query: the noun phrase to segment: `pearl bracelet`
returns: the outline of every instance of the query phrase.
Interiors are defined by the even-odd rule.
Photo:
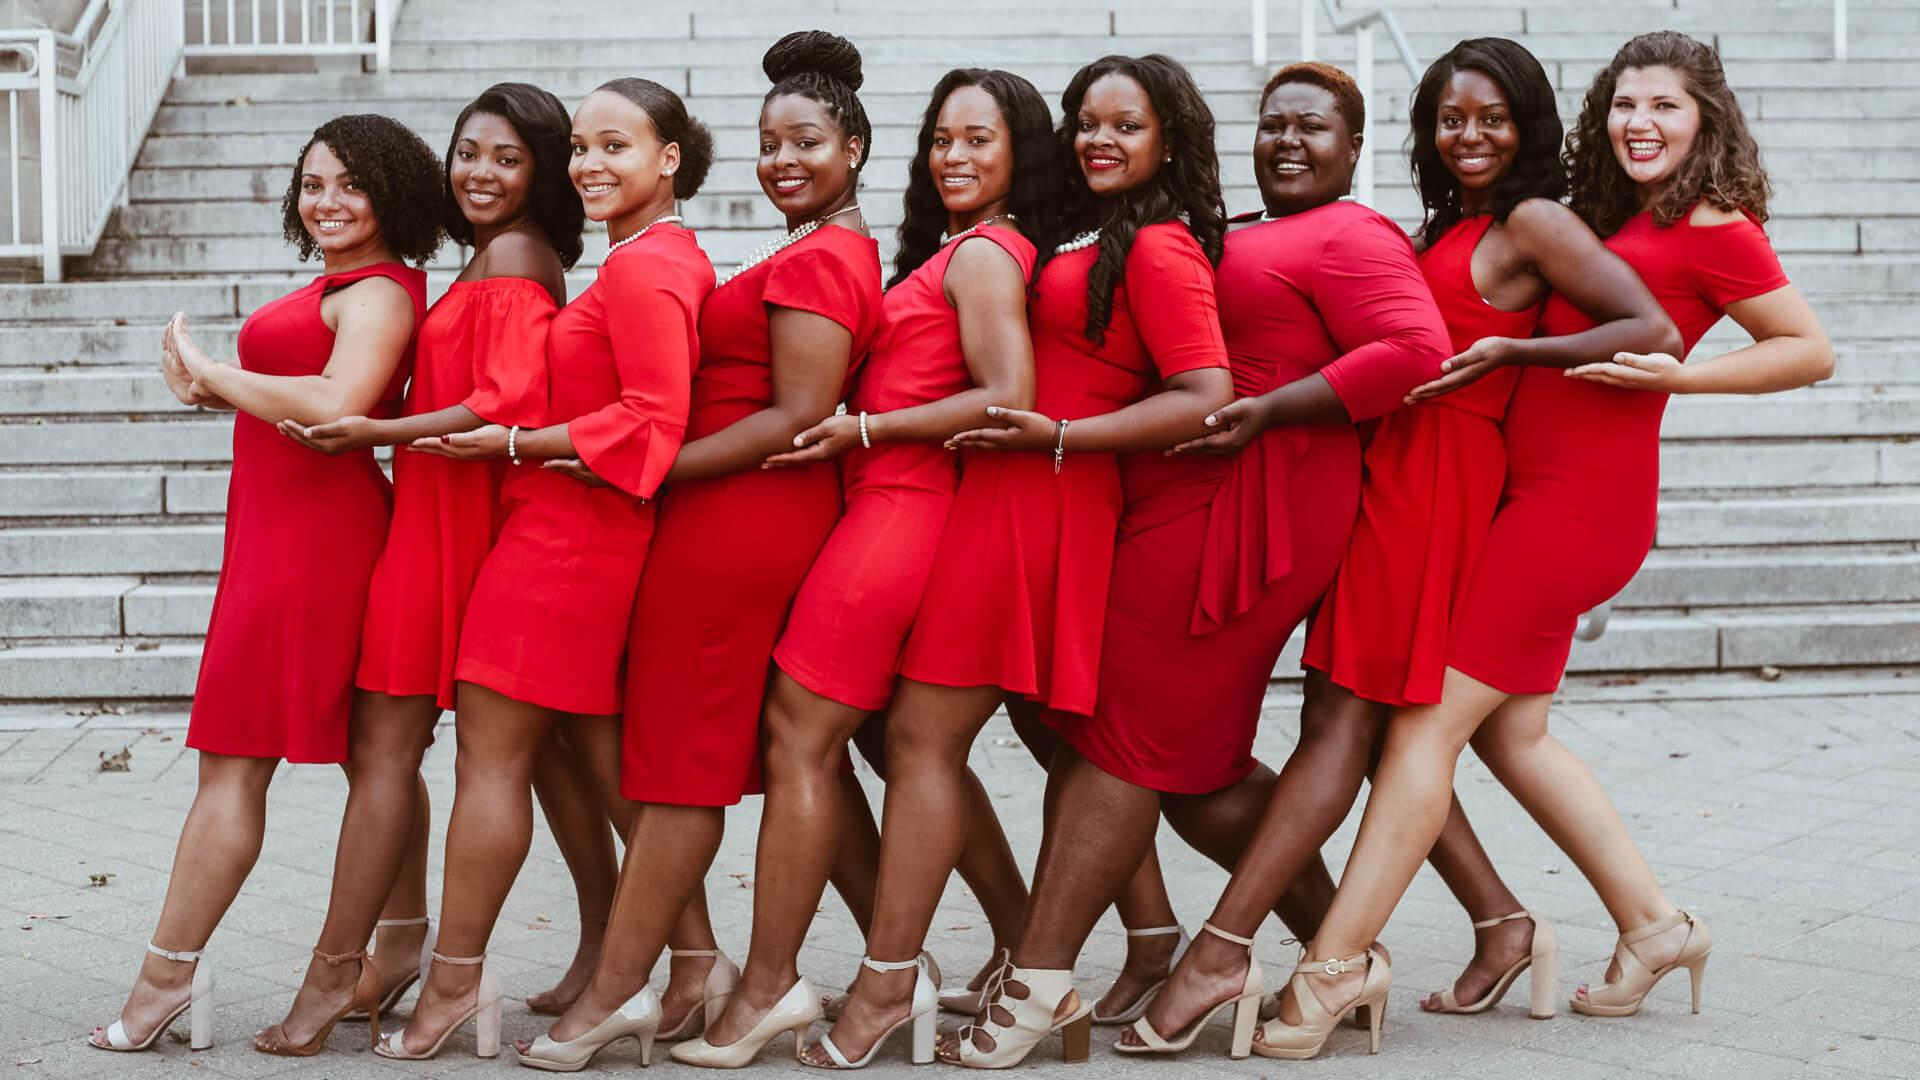
[[[868,413],[862,410],[859,414],[859,430],[861,442],[864,448],[871,448],[871,442],[869,437],[868,420]]]
[[[519,465],[523,463],[517,453],[516,443],[518,426],[514,425],[509,428],[508,453],[509,459],[513,465]]]

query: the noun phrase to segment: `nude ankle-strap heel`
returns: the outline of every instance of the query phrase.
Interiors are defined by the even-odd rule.
[[[437,1056],[453,1032],[472,1019],[476,1026],[476,1056],[483,1058],[495,1058],[499,1052],[502,992],[491,971],[484,966],[485,956],[465,957],[449,957],[437,952],[430,953],[432,962],[460,966],[481,965],[481,974],[475,1004],[445,1029],[431,1046],[417,1053],[408,1050],[404,1042],[405,1030],[379,1038],[374,1047],[375,1053],[384,1057],[403,1060],[422,1060]]]
[[[1112,1014],[1102,1014],[1096,1005],[1090,1017],[1094,1025],[1129,1025],[1143,1016],[1153,999],[1167,985],[1168,977],[1163,977],[1152,984],[1119,1012]],[[1177,966],[1190,944],[1190,938],[1182,926],[1175,925],[1125,930],[1128,940],[1177,934],[1174,952],[1169,964],[1169,977],[1173,968]]]
[[[723,1012],[740,979],[740,968],[718,948],[710,950],[669,949],[669,956],[698,957],[711,957],[714,962],[709,970],[704,984],[701,1004],[691,1009],[673,1029],[658,1032],[657,1038],[663,1041],[679,1041],[691,1039],[703,1034],[705,1027]]]
[[[1134,1021],[1131,1029],[1140,1040],[1140,1046],[1120,1042],[1115,1044],[1115,1050],[1125,1053],[1177,1053],[1188,1049],[1215,1015],[1230,1006],[1233,1010],[1233,1034],[1229,1052],[1232,1059],[1244,1059],[1250,1055],[1253,1030],[1258,1019],[1260,1001],[1266,992],[1262,967],[1250,954],[1255,940],[1222,930],[1210,922],[1203,922],[1202,931],[1248,948],[1248,968],[1238,994],[1214,1005],[1180,1031],[1169,1037],[1164,1037],[1154,1030],[1143,1015]]]
[[[195,964],[188,999],[170,1013],[140,1041],[136,1042],[127,1034],[122,1020],[116,1018],[105,1030],[106,1044],[88,1041],[94,1048],[122,1052],[135,1052],[149,1050],[164,1032],[184,1013],[190,1012],[190,1050],[204,1050],[213,1047],[214,994],[215,986],[214,970],[211,960],[203,958],[203,950],[165,950],[150,942],[146,946],[148,952],[168,960]]]
[[[1318,961],[1301,959],[1289,982],[1301,1014],[1301,1022],[1292,1026],[1274,1018],[1261,1027],[1261,1040],[1253,1044],[1252,1052],[1265,1057],[1303,1061],[1316,1057],[1343,1014],[1362,1005],[1369,1007],[1370,1053],[1380,1052],[1380,1028],[1391,983],[1390,964],[1373,949],[1352,956]],[[1363,967],[1367,974],[1358,995],[1331,1011],[1316,997],[1306,979],[1315,975],[1336,976]]]
[[[1529,954],[1513,963],[1478,1000],[1465,1005],[1459,1004],[1451,988],[1426,998],[1424,1011],[1435,1013],[1474,1014],[1488,1010],[1498,1004],[1522,972],[1530,972],[1530,1016],[1536,1019],[1550,1019],[1555,1015],[1558,954],[1557,934],[1550,924],[1527,911],[1523,910],[1496,918],[1473,922],[1474,930],[1487,929],[1507,922],[1526,919],[1533,923],[1534,929]]]
[[[1582,987],[1570,1000],[1570,1005],[1576,1012],[1597,1016],[1630,1016],[1637,1012],[1654,986],[1667,975],[1684,967],[1691,975],[1692,1012],[1698,1014],[1705,967],[1712,945],[1712,935],[1705,923],[1682,909],[1669,916],[1619,936],[1614,954],[1621,973],[1620,979],[1592,990]],[[1673,961],[1651,970],[1640,958],[1633,946],[1681,925],[1690,926],[1687,937]]]
[[[894,962],[877,961],[864,955],[860,964],[867,969],[883,973],[912,969],[916,972],[909,1014],[884,1031],[859,1059],[849,1059],[832,1040],[831,1033],[823,1035],[818,1045],[827,1055],[833,1069],[858,1069],[867,1067],[896,1031],[904,1027],[910,1028],[910,1052],[912,1062],[917,1065],[933,1062],[936,1033],[935,1019],[938,1009],[938,981],[926,952],[910,960]],[[820,1066],[803,1055],[801,1059],[804,1064]]]

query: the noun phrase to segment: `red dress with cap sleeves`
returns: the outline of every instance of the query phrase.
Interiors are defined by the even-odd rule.
[[[1381,420],[1364,452],[1360,512],[1345,558],[1310,630],[1303,662],[1360,697],[1397,706],[1439,702],[1450,628],[1499,502],[1508,464],[1500,427],[1520,369],[1504,368],[1450,395],[1395,410]],[[1531,338],[1545,301],[1521,311],[1503,311],[1485,302],[1472,278],[1472,254],[1495,221],[1487,214],[1457,222],[1417,258],[1446,324],[1453,352],[1460,353],[1485,337]]]
[[[1289,635],[1317,604],[1347,548],[1360,487],[1360,446],[1354,424],[1393,411],[1410,388],[1434,377],[1449,354],[1445,328],[1404,236],[1392,222],[1358,203],[1338,202],[1229,232],[1218,276],[1219,312],[1238,397],[1257,396],[1319,372],[1338,396],[1352,420],[1271,428],[1231,457],[1140,455],[1123,460],[1127,506],[1120,524],[1101,658],[1098,703],[1091,717],[1048,715],[1077,750],[1100,769],[1132,783],[1166,792],[1202,793],[1242,780],[1253,769],[1252,746],[1266,685]]]
[[[959,474],[957,456],[936,443],[891,443],[850,449],[842,460],[846,508],[804,581],[773,658],[783,672],[816,694],[869,712],[883,708],[891,695],[902,647],[913,622],[947,520]],[[965,243],[992,243],[1006,251],[1029,278],[1037,255],[1034,245],[1015,230],[989,225],[948,244],[883,296],[880,331],[847,404],[849,411],[875,413],[908,408],[948,398],[973,386],[961,345],[958,315],[944,294],[944,278],[954,253]]]
[[[1056,475],[1051,454],[980,451],[963,454],[961,481],[903,658],[902,675],[920,682],[951,686],[996,686],[1066,712],[1091,713],[1098,684],[1102,627],[1122,498],[1119,464],[1113,454],[1069,454]],[[1102,343],[1087,338],[1087,281],[1099,249],[1091,246],[1056,256],[1039,272],[1029,318],[1035,357],[1037,411],[1055,419],[1073,420],[1114,411],[1155,392],[1162,378],[1191,370],[1227,366],[1213,295],[1213,267],[1184,225],[1172,222],[1148,225],[1137,232]]]
[[[510,470],[500,492],[504,523],[473,588],[461,633],[456,677],[520,701],[581,715],[616,715],[621,709],[621,672],[634,596],[655,530],[655,495],[682,441],[688,418],[690,384],[699,352],[697,318],[715,280],[711,265],[689,230],[662,223],[609,256],[592,284],[552,318],[547,341],[548,399],[543,425],[565,423],[575,451],[608,487],[592,486],[529,461]]]
[[[1508,465],[1504,497],[1472,577],[1449,649],[1450,665],[1502,691],[1517,694],[1551,693],[1563,676],[1578,616],[1615,595],[1636,574],[1652,544],[1657,513],[1659,433],[1668,395],[1568,378],[1556,369],[1528,368],[1520,376],[1504,426]],[[1727,305],[1785,287],[1788,280],[1757,218],[1701,227],[1685,219],[1660,229],[1642,212],[1605,240],[1605,245],[1633,267],[1677,326],[1688,352],[1722,316]],[[1594,323],[1563,297],[1551,296],[1541,322],[1546,334],[1563,335],[1589,329]]]
[[[387,541],[372,575],[356,686],[394,696],[432,695],[442,709],[454,706],[454,672],[460,631],[469,595],[499,527],[499,493],[507,462],[469,462],[400,450],[393,460],[394,510]],[[426,414],[463,404],[487,422],[536,428],[543,423],[547,404],[547,342],[549,325],[558,308],[544,286],[524,277],[499,277],[453,283],[428,312],[420,330],[417,360],[402,415]]]
[[[306,763],[338,763],[346,760],[349,719],[369,582],[387,536],[392,503],[391,487],[369,448],[332,457],[309,450],[280,434],[274,424],[240,412],[234,419],[233,463],[227,501],[222,565],[193,700],[187,744],[199,751]],[[385,263],[325,276],[258,309],[246,320],[238,339],[238,360],[245,370],[282,377],[317,376],[326,369],[336,342],[320,311],[325,295],[371,277],[386,277],[405,287],[413,302],[416,329],[425,313],[426,274],[397,263]],[[371,417],[397,416],[415,354],[413,334]]]
[[[683,805],[727,806],[758,789],[759,719],[773,650],[796,592],[841,512],[841,481],[835,463],[822,462],[789,469],[748,468],[738,473],[673,484],[662,500],[659,530],[633,609],[623,733],[622,791],[630,800]],[[694,383],[688,440],[713,434],[773,404],[770,309],[784,307],[824,316],[852,334],[849,380],[874,341],[882,302],[877,242],[838,225],[827,225],[715,289],[700,318],[700,360]]]

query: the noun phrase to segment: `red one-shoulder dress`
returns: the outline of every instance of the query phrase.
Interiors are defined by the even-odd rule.
[[[443,710],[454,706],[454,674],[459,634],[471,589],[500,525],[499,489],[507,470],[506,462],[470,462],[400,450],[393,461],[394,510],[386,544],[375,567],[370,588],[356,686],[394,696],[432,695]],[[402,415],[426,414],[463,404],[487,422],[533,428],[543,424],[547,402],[547,342],[549,325],[558,308],[544,286],[524,277],[500,277],[456,283],[429,309],[420,329],[416,363]]]
[[[1364,451],[1360,511],[1344,561],[1310,629],[1303,662],[1360,697],[1397,706],[1439,702],[1451,623],[1498,505],[1508,463],[1500,426],[1520,370],[1506,367],[1450,395],[1396,410],[1381,419]],[[1521,311],[1503,311],[1484,300],[1472,278],[1472,255],[1495,219],[1481,214],[1458,222],[1418,256],[1419,266],[1446,323],[1455,354],[1488,337],[1530,338],[1546,301]]]
[[[311,451],[281,435],[274,424],[240,412],[234,420],[233,463],[227,501],[223,559],[192,706],[187,746],[217,754],[285,759],[296,763],[340,763],[346,759],[349,718],[369,581],[386,538],[392,505],[391,486],[369,449],[332,457]],[[416,331],[425,313],[426,274],[396,262],[325,276],[254,311],[238,335],[238,360],[245,370],[278,376],[315,376],[325,371],[336,337],[320,315],[324,295],[370,277],[388,277],[406,288],[413,301]],[[371,416],[397,416],[415,355],[413,336]]]
[[[912,625],[946,522],[959,476],[956,455],[937,444],[895,443],[850,450],[842,460],[845,510],[802,585],[773,658],[781,670],[814,693],[868,712],[882,709],[891,696],[903,644]],[[972,386],[961,344],[958,316],[944,294],[944,276],[956,250],[967,242],[988,242],[1005,249],[1029,278],[1037,255],[1034,245],[1015,230],[988,225],[949,243],[883,296],[880,331],[848,401],[849,412],[880,412],[908,408],[953,396]]]
[[[552,318],[547,343],[548,425],[564,423],[578,456],[608,487],[592,486],[529,461],[510,470],[500,492],[504,523],[475,583],[461,631],[456,677],[520,701],[578,715],[614,715],[621,710],[621,672],[634,596],[655,530],[655,494],[677,454],[686,428],[690,384],[698,354],[698,316],[714,281],[713,268],[690,230],[657,223],[646,234],[612,253],[592,283]]]
[[[1449,665],[1502,691],[1515,694],[1551,693],[1563,676],[1578,615],[1613,597],[1636,574],[1653,542],[1657,512],[1659,433],[1668,394],[1619,388],[1565,376],[1558,370],[1530,368],[1522,372],[1504,424],[1508,469],[1504,496],[1469,584],[1449,648]],[[1732,304],[1790,284],[1759,222],[1751,217],[1724,225],[1696,226],[1685,218],[1666,228],[1656,227],[1649,212],[1640,213],[1605,240],[1605,245],[1634,268],[1679,329],[1688,352]],[[1559,336],[1589,329],[1593,321],[1561,296],[1551,296],[1541,322],[1544,332]]]
[[[1272,427],[1233,457],[1133,455],[1121,461],[1126,497],[1107,608],[1097,704],[1091,717],[1052,713],[1048,717],[1083,756],[1109,774],[1162,792],[1203,793],[1236,783],[1253,769],[1252,747],[1266,686],[1288,637],[1319,601],[1347,549],[1360,489],[1360,446],[1354,424],[1395,410],[1409,389],[1436,376],[1449,353],[1445,329],[1406,238],[1391,221],[1358,203],[1339,202],[1229,232],[1217,279],[1220,316],[1238,396],[1256,396],[1319,372],[1339,397],[1351,421]]]
[[[1115,533],[1123,505],[1119,464],[1113,454],[1069,454],[1057,474],[1050,453],[963,453],[961,481],[903,658],[902,675],[920,682],[958,687],[994,685],[1063,711],[1089,714],[1094,708]],[[1155,392],[1162,378],[1183,372],[1228,365],[1214,299],[1214,269],[1183,223],[1169,222],[1146,226],[1136,233],[1103,342],[1087,338],[1087,285],[1098,247],[1073,250],[1049,260],[1039,274],[1029,317],[1035,357],[1037,412],[1068,421],[1112,412]]]
[[[681,805],[725,806],[759,789],[759,719],[773,651],[796,593],[842,510],[841,482],[835,463],[824,462],[793,468],[742,472],[671,485],[662,502],[659,532],[634,606],[623,731],[622,791],[630,800]],[[873,343],[879,319],[881,284],[877,242],[849,229],[829,224],[715,289],[700,318],[700,355],[687,438],[701,439],[771,405],[773,398],[769,324],[773,306],[811,312],[841,324],[852,336],[850,380]]]

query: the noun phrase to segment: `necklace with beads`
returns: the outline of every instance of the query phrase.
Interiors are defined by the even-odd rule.
[[[1068,253],[1092,246],[1098,242],[1101,236],[1102,230],[1097,228],[1079,234],[1071,239],[1056,246],[1055,251],[1056,255]]]
[[[973,234],[997,221],[1003,220],[1011,224],[1017,222],[1016,216],[1011,213],[998,213],[985,218],[964,230],[956,234],[949,235],[943,234],[942,242],[943,246]]]
[[[671,214],[655,219],[630,236],[611,244],[608,250],[609,256],[615,251],[642,238],[653,226],[665,223],[676,223],[683,220],[681,215]]]
[[[805,223],[757,249],[730,272],[718,280],[715,287],[719,287],[803,239],[835,217],[860,210],[860,204],[856,203]]]

